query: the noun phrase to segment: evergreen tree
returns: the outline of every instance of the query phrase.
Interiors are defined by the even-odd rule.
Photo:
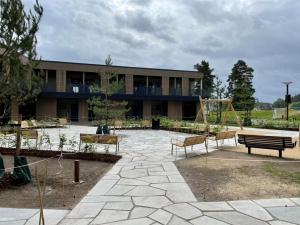
[[[238,60],[238,62],[233,66],[232,71],[228,78],[228,93],[229,97],[233,100],[233,105],[236,110],[244,111],[244,121],[245,125],[251,125],[251,111],[253,110],[255,103],[255,98],[253,97],[255,90],[252,83],[254,70],[250,67],[242,60]]]
[[[284,108],[285,106],[285,100],[281,98],[278,98],[277,100],[273,102],[273,107],[276,108]]]
[[[20,106],[24,104],[29,100],[35,98],[40,91],[42,80],[41,74],[34,73],[32,70],[38,66],[36,47],[37,42],[36,35],[43,12],[43,9],[36,0],[33,11],[26,12],[23,4],[21,0],[0,0],[0,102],[1,108],[0,115],[1,119],[7,115],[13,102]]]
[[[209,62],[202,60],[200,64],[198,62],[195,66],[194,64],[194,68],[198,70],[198,72],[202,73],[203,74],[202,92],[201,94],[202,98],[209,98],[212,96],[214,85],[214,81],[215,75],[211,74],[214,70],[215,69],[211,68],[210,69]]]
[[[108,125],[108,122],[111,120],[124,118],[126,113],[130,110],[127,107],[128,103],[125,101],[117,101],[111,100],[111,96],[121,90],[124,86],[124,80],[119,80],[118,75],[109,70],[109,66],[112,66],[112,61],[110,56],[104,61],[107,67],[104,72],[98,74],[102,82],[101,86],[94,84],[92,87],[92,92],[98,93],[100,92],[102,96],[95,96],[88,100],[90,107],[94,115],[97,120],[104,120],[106,125]]]

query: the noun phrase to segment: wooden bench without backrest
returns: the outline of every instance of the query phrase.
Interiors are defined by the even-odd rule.
[[[251,148],[258,148],[267,149],[278,150],[279,152],[279,157],[282,158],[282,151],[284,151],[286,147],[287,148],[293,148],[296,146],[296,142],[297,141],[293,142],[292,137],[272,136],[243,134],[238,134],[238,141],[240,144],[244,144],[248,149],[248,154],[251,154]]]
[[[208,148],[206,139],[206,135],[199,135],[191,137],[186,137],[183,141],[175,140],[171,140],[172,149],[171,154],[173,154],[173,147],[174,145],[178,147],[182,147],[184,148],[186,157],[187,157],[186,147],[195,145],[205,143],[206,151],[208,154]]]
[[[80,134],[80,138],[79,151],[81,148],[81,143],[88,143],[105,144],[112,144],[116,145],[116,154],[119,150],[119,141],[118,136],[114,135],[110,135],[92,134]]]

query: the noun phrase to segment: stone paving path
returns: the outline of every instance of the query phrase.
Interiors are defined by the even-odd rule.
[[[118,131],[123,134],[125,133],[129,136],[123,140],[120,146],[120,153],[123,157],[88,193],[71,212],[63,211],[57,211],[58,214],[63,214],[64,219],[60,221],[58,225],[86,225],[90,224],[123,225],[156,225],[160,224],[171,225],[185,225],[189,224],[200,225],[223,225],[227,224],[242,225],[262,225],[266,224],[277,225],[300,224],[300,198],[288,199],[246,200],[222,202],[198,202],[173,162],[177,159],[181,159],[184,155],[182,150],[175,156],[170,155],[170,137],[181,138],[187,135],[163,131],[144,130],[146,131]],[[13,224],[25,224],[23,217],[34,218],[38,210],[29,210],[20,214]],[[69,136],[83,131],[81,127],[72,126],[72,128],[64,131]],[[5,218],[6,212],[14,209],[0,209],[0,225],[9,223],[1,223]],[[204,153],[204,148],[195,147],[189,155]],[[209,151],[215,150],[215,143],[209,143]],[[50,219],[48,224],[57,224],[57,221]],[[94,132],[94,128],[86,128],[88,132]],[[226,141],[225,144],[233,144]]]

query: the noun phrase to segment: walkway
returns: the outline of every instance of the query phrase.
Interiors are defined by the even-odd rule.
[[[249,200],[222,202],[198,202],[174,164],[176,157],[170,155],[170,137],[182,137],[186,135],[163,131],[157,131],[147,130],[145,131],[118,131],[129,136],[120,144],[120,153],[123,157],[93,188],[59,224],[64,225],[82,225],[95,224],[118,225],[156,225],[160,224],[179,225],[192,224],[196,225],[205,224],[223,225],[228,224],[262,225],[266,224],[277,225],[300,224],[300,198],[290,199],[259,200],[255,201]],[[82,127],[72,126],[72,129],[61,130],[69,136],[82,132]],[[209,143],[209,150],[215,150],[214,143]],[[182,158],[184,154],[181,150],[177,155],[177,159]],[[0,213],[0,221],[3,221],[3,212],[1,208]],[[192,154],[200,153],[199,149],[195,148]],[[94,128],[86,128],[89,132],[94,132]],[[50,219],[48,224],[58,224]],[[206,152],[203,147],[201,153]],[[20,222],[11,224],[25,224]]]

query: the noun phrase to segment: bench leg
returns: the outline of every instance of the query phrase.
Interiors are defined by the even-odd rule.
[[[219,149],[218,143],[217,139],[216,141],[217,149]]]
[[[237,145],[237,141],[236,137],[234,137],[235,143],[236,147]]]
[[[282,150],[279,150],[279,158],[282,158]]]
[[[170,145],[172,145],[171,154],[172,156],[173,154],[173,144]]]
[[[208,153],[208,144],[206,140],[205,141],[205,146],[207,155]]]
[[[251,147],[248,147],[248,154],[251,154]]]
[[[187,154],[186,147],[184,147],[185,153],[186,158],[187,158]]]

